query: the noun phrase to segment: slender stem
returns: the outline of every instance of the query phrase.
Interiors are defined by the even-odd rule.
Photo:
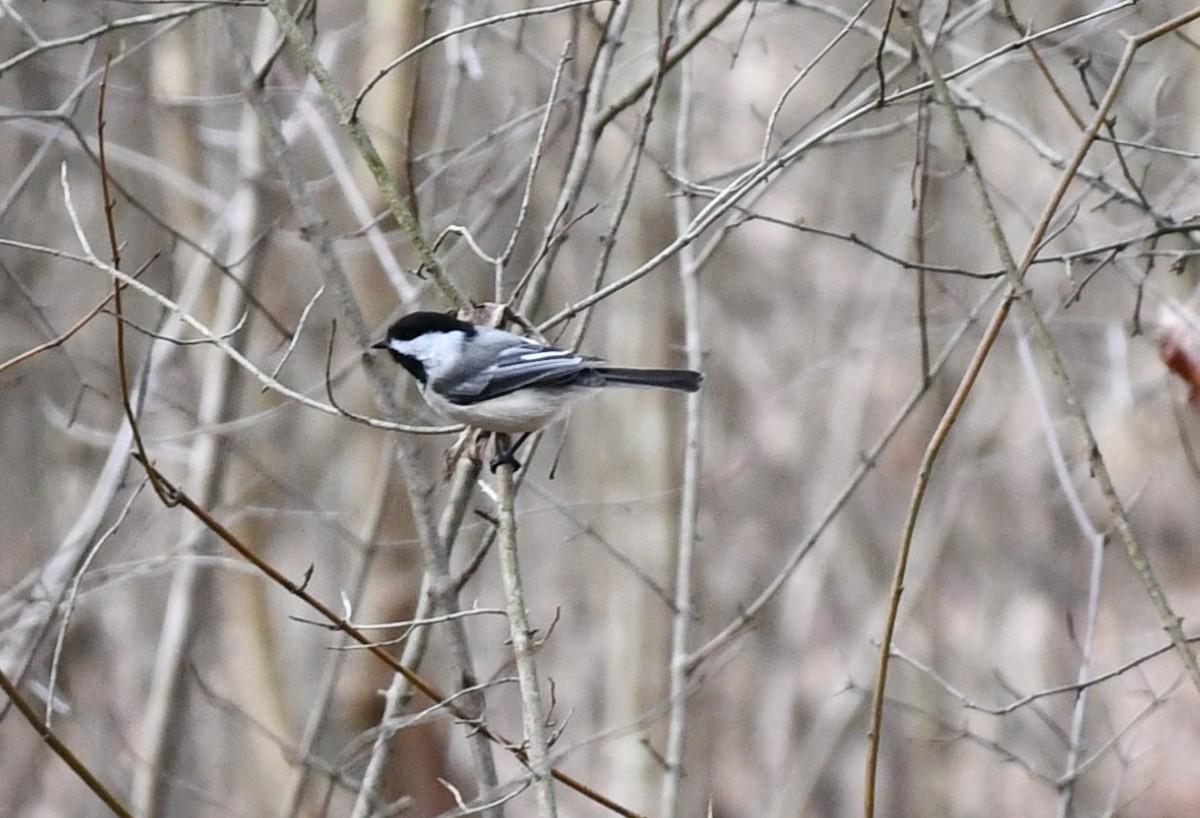
[[[687,718],[687,690],[689,682],[688,647],[692,613],[692,579],[697,533],[701,452],[700,441],[700,392],[688,396],[686,405],[683,480],[679,512],[679,528],[676,551],[674,612],[672,618],[671,655],[669,670],[669,709],[664,761],[662,812],[663,818],[676,818],[680,815]],[[700,324],[700,304],[697,257],[694,245],[681,248],[679,263],[680,290],[682,295],[687,361],[690,368],[700,370],[702,363]],[[688,178],[693,84],[691,60],[684,60],[679,67],[679,98],[675,134],[675,173],[678,178]],[[691,219],[690,199],[680,195],[674,199],[674,212],[677,232],[684,232]],[[679,12],[678,35],[686,39],[691,21],[691,7]]]
[[[548,276],[554,265],[557,253],[563,238],[563,228],[570,223],[583,190],[602,129],[598,124],[604,93],[611,74],[615,51],[620,47],[633,3],[623,2],[613,6],[606,23],[604,34],[592,64],[576,139],[554,209],[544,232],[541,249],[535,256],[536,269],[522,276],[522,283],[527,287],[520,296],[518,311],[522,314],[529,314],[540,299]]]
[[[355,109],[351,106],[325,66],[317,58],[311,46],[282,0],[267,0],[267,4],[289,44],[295,51],[308,72],[318,84],[325,96],[345,125],[362,158],[375,179],[389,210],[420,257],[425,271],[434,281],[448,301],[457,308],[466,307],[467,301],[453,281],[440,266],[422,235],[421,228],[407,202],[402,195],[361,121],[354,114]]]
[[[133,815],[70,749],[49,727],[40,722],[36,710],[22,695],[6,674],[0,669],[0,688],[8,697],[21,714],[51,748],[113,813],[124,818],[133,818]]]
[[[554,818],[557,814],[549,757],[546,718],[538,682],[536,665],[533,658],[534,646],[520,576],[516,534],[514,473],[511,465],[506,464],[498,470],[499,500],[498,552],[504,587],[506,607],[521,696],[526,760],[533,777],[535,797],[539,818]],[[507,438],[497,439],[497,447],[507,446]]]
[[[350,571],[351,577],[346,594],[352,611],[357,609],[364,595],[370,574],[380,550],[377,537],[390,496],[391,477],[396,465],[392,444],[385,447],[375,479],[377,489],[371,503],[368,518],[361,532],[367,545],[360,552],[356,563]],[[330,709],[348,652],[341,650],[334,650],[325,664],[302,735],[296,750],[296,758],[307,759],[311,756],[329,716]],[[286,818],[296,818],[301,810],[309,765],[297,765],[297,769],[285,800],[285,805],[280,814]],[[412,666],[415,673],[417,667],[406,662],[404,666]],[[343,644],[349,644],[349,640],[343,640]]]
[[[1018,332],[1017,343],[1018,355],[1030,387],[1055,475],[1072,516],[1091,553],[1085,626],[1080,649],[1081,654],[1077,674],[1077,688],[1067,739],[1067,755],[1064,767],[1065,783],[1060,790],[1057,815],[1061,818],[1068,818],[1075,790],[1075,770],[1079,760],[1089,689],[1085,684],[1090,675],[1099,605],[1106,539],[1095,527],[1072,480],[1066,457],[1043,386],[1039,378],[1027,337]]]

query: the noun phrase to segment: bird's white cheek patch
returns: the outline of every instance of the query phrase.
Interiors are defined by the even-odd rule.
[[[392,347],[398,352],[420,360],[433,377],[453,365],[460,357],[465,335],[459,331],[430,333],[408,341],[392,341]]]

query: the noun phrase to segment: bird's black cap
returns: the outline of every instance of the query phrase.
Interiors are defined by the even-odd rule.
[[[440,332],[461,331],[470,336],[476,333],[475,326],[444,313],[432,311],[417,311],[409,314],[399,319],[389,327],[386,338],[372,346],[376,348],[386,347],[388,340],[408,341],[430,332]]]

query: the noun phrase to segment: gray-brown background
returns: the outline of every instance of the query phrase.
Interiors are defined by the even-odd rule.
[[[870,694],[890,581],[921,456],[998,302],[1002,261],[947,110],[928,89],[872,109],[885,4],[876,3],[847,31],[856,3],[722,3],[635,3],[620,31],[604,32],[615,6],[603,2],[472,27],[420,50],[368,94],[360,115],[430,242],[457,225],[433,251],[459,289],[477,301],[495,300],[494,265],[517,225],[541,129],[540,161],[501,284],[504,298],[532,264],[546,279],[527,317],[537,324],[672,247],[655,269],[595,306],[581,348],[626,364],[685,365],[685,268],[694,268],[705,385],[700,401],[698,507],[687,651],[703,651],[689,678],[679,814],[738,817],[861,815]],[[338,406],[378,417],[344,296],[327,285],[320,254],[340,262],[373,335],[406,309],[448,307],[385,206],[342,121],[264,9],[215,4],[16,2],[0,4],[0,361],[61,335],[112,291],[103,267],[51,253],[82,254],[62,180],[96,256],[109,260],[96,151],[99,72],[111,54],[105,133],[123,267],[156,289],[240,351],[254,368],[324,405],[327,352]],[[0,371],[0,667],[42,709],[53,674],[54,730],[137,815],[351,815],[377,727],[387,668],[310,621],[314,613],[231,552],[181,509],[162,506],[132,458],[121,406],[111,305],[65,342]],[[1169,641],[1121,542],[1028,311],[1014,309],[936,463],[917,526],[897,629],[880,756],[880,816],[1192,816],[1199,801],[1200,710],[1178,655],[1168,652],[1089,688],[1020,700],[1142,659]],[[1185,26],[1138,50],[1105,129],[1070,188],[1026,281],[1156,576],[1185,629],[1199,612],[1197,417],[1157,356],[1154,335],[1163,310],[1186,309],[1196,283],[1189,223],[1196,218],[1198,29]],[[552,749],[561,768],[635,811],[662,815],[680,505],[686,495],[684,398],[637,392],[594,399],[543,439],[519,494],[519,539],[529,614],[545,644],[535,658],[560,736]],[[127,357],[141,433],[156,465],[281,571],[339,610],[344,596],[361,625],[411,616],[423,571],[403,474],[394,467],[394,435],[307,406],[260,383],[202,336],[144,294],[126,291]],[[1188,10],[1185,3],[1102,4],[1013,0],[1011,21],[1001,3],[920,4],[916,17],[944,75],[1008,242],[1018,257],[1133,36]],[[441,33],[527,4],[324,1],[300,28],[347,97],[407,50]],[[411,815],[456,814],[449,782],[468,799],[481,793],[461,724],[439,709],[397,733],[379,797]],[[14,710],[0,720],[0,813],[18,816],[100,816],[105,810]],[[496,728],[520,736],[520,705],[503,616],[468,617],[467,643]],[[895,15],[881,63],[890,94],[921,82],[906,21]],[[502,608],[499,569],[490,551],[461,592],[462,607]],[[422,673],[448,691],[460,684],[446,625],[434,626]],[[271,148],[238,65],[246,57],[261,74],[261,107],[279,120],[287,151]],[[721,22],[630,105],[613,108],[708,19]],[[443,504],[442,436],[416,438],[417,466]],[[469,513],[451,562],[459,571],[488,537],[488,519]],[[574,157],[590,158],[567,213],[551,224]],[[744,630],[712,642],[776,580],[783,582]],[[321,248],[285,166],[318,209],[331,245]],[[435,422],[402,377],[396,388],[409,423]],[[559,786],[560,815],[612,814]],[[932,362],[949,355],[912,411],[901,411],[922,386],[923,338]],[[500,748],[494,750],[503,792],[525,772]],[[677,240],[705,207],[716,216],[693,240]],[[468,506],[494,518],[493,500],[477,492]],[[1033,47],[1002,47],[1060,24]],[[546,330],[569,344],[581,321]],[[528,791],[506,813],[536,814]]]

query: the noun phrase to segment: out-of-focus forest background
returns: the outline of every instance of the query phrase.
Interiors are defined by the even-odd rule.
[[[99,789],[134,816],[610,815],[755,817],[864,815],[899,816],[1194,816],[1200,803],[1200,676],[1185,644],[1200,613],[1200,422],[1192,399],[1200,152],[1200,31],[1183,2],[691,2],[4,2],[0,3],[0,513],[0,668],[30,712],[0,698],[0,813],[15,816],[105,816]],[[397,366],[362,351],[401,313],[454,307],[454,299],[505,303],[552,341],[629,365],[701,367],[707,379],[698,397],[639,391],[605,393],[544,434],[518,477],[515,536],[534,652],[516,663],[501,555],[499,478],[443,459],[455,436],[398,432],[387,424],[439,425]],[[329,625],[312,600],[382,644],[381,658]],[[392,656],[452,702],[436,703],[388,666]],[[894,621],[885,694],[875,707],[880,648]],[[552,766],[584,787],[545,779],[538,743]],[[543,715],[517,680],[536,671]],[[141,451],[170,485],[149,482]],[[38,735],[48,720],[62,754]]]

